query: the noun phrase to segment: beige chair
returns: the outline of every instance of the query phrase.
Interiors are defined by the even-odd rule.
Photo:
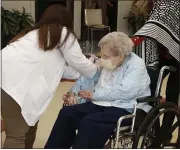
[[[103,25],[102,16],[102,9],[85,9],[85,24],[87,28],[86,27],[85,33],[88,32],[88,41],[90,42],[91,46],[91,54],[93,51],[94,46],[93,31],[101,31],[103,32],[104,30],[108,30],[109,33],[110,31],[110,26],[107,26]]]

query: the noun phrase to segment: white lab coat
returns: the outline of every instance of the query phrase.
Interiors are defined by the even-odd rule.
[[[83,55],[80,47],[76,39],[72,45],[73,40],[73,36],[71,35],[66,43],[60,48],[56,48],[50,51],[46,52],[38,48],[38,37],[37,30],[35,30],[30,32],[26,35],[15,42],[5,47],[2,51],[2,89],[14,99],[20,106],[22,110],[22,114],[25,120],[29,126],[34,126],[39,119],[41,115],[46,109],[54,95],[55,92],[63,75],[64,70],[67,62],[70,67],[76,70],[84,76],[91,78],[93,77],[97,70],[97,67]],[[66,36],[67,30],[65,27],[62,32],[61,41]]]

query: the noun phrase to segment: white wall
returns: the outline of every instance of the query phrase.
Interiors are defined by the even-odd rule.
[[[74,3],[74,29],[76,34],[80,39],[81,33],[81,1],[79,0],[75,0]]]
[[[27,12],[32,14],[31,15],[35,21],[35,0],[15,0],[17,1],[13,0],[12,1],[10,0],[2,0],[2,7],[4,7],[6,9],[11,10],[13,9],[21,11],[23,10],[23,6]],[[74,3],[74,27],[75,33],[76,33],[79,38],[81,34],[81,1],[77,0],[75,0]]]
[[[131,34],[129,30],[128,32],[128,24],[126,19],[124,19],[122,18],[128,16],[128,14],[131,8],[132,0],[119,0],[118,3],[118,15],[117,19],[118,17],[117,24],[117,31],[121,31],[127,34]]]
[[[129,11],[130,11],[132,0],[119,0],[118,3],[118,5],[117,28],[118,31],[122,31],[128,34],[130,34],[128,30],[128,27],[127,20],[123,19],[124,16],[127,16]],[[6,9],[10,10],[14,9],[22,11],[22,8],[25,7],[26,11],[31,14],[34,20],[35,20],[35,0],[26,0],[22,1],[14,0],[3,0],[2,2],[2,6]],[[81,1],[79,0],[74,0],[74,27],[75,33],[76,33],[79,38],[81,34]]]
[[[11,10],[13,9],[21,11],[23,10],[23,6],[25,8],[26,12],[31,13],[31,14],[33,18],[34,20],[35,18],[35,1],[33,0],[26,0],[22,1],[22,0],[21,1],[15,0],[17,1],[13,0],[15,1],[11,0],[13,1],[7,0],[9,1],[2,0],[2,7],[4,7],[6,9]]]

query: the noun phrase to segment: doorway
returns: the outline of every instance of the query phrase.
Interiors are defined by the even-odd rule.
[[[107,18],[106,25],[110,26],[111,32],[116,31],[117,31],[117,24],[118,8],[118,0],[107,0],[107,2],[104,1],[106,0],[102,0],[102,3],[106,3],[106,6],[104,8],[106,9],[106,13],[105,15]],[[84,37],[85,27],[85,15],[84,17],[85,4],[84,0],[83,0],[81,4],[81,39],[85,38]],[[97,4],[95,7],[96,9],[100,8]]]
[[[117,20],[118,6],[118,1],[116,0],[108,0],[107,4],[106,13],[108,22],[108,26],[110,26],[111,30],[111,32],[116,31],[117,31]]]

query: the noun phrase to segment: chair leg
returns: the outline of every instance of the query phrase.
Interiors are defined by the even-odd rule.
[[[3,132],[5,130],[4,125],[4,123],[2,119],[1,120],[1,132]]]
[[[93,36],[93,29],[91,27],[90,31],[91,29],[91,55],[93,53],[94,43],[93,39],[94,41]]]

